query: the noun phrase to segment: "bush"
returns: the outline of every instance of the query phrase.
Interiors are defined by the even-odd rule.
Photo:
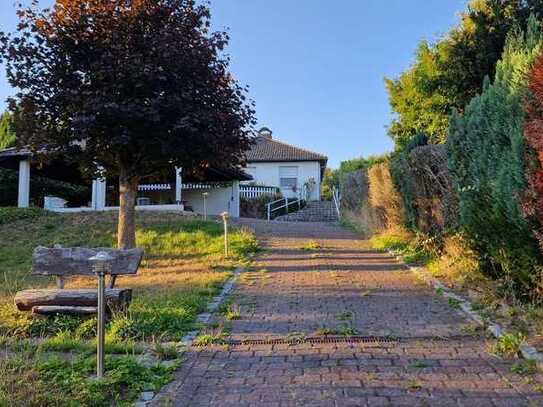
[[[444,238],[440,257],[433,260],[428,264],[428,270],[434,277],[443,278],[454,285],[463,286],[472,282],[481,280],[480,265],[478,254],[472,250],[470,242],[461,234],[455,233]]]
[[[375,223],[376,227],[382,230],[391,229],[404,226],[405,210],[401,197],[396,189],[392,179],[389,162],[383,162],[375,165],[369,168],[368,172],[369,192],[369,202]]]
[[[263,194],[256,198],[240,198],[240,216],[242,217],[263,219],[267,219],[267,204],[274,201],[281,199],[282,195],[278,193],[274,194]]]
[[[267,204],[271,202],[283,199],[282,195],[278,193],[279,194],[265,194],[258,197],[249,199],[243,197],[240,201],[240,216],[243,217],[263,219],[267,219]],[[289,198],[288,200],[290,204],[287,212],[287,208],[283,208],[273,211],[272,216],[273,218],[290,213],[298,211],[298,204],[293,204],[298,198]],[[306,207],[306,201],[302,200],[300,203],[300,208]],[[278,207],[284,204],[279,203],[278,202],[274,207]]]
[[[526,88],[524,74],[541,48],[541,31],[532,29],[526,37],[516,34],[510,37],[502,59],[499,63],[494,84],[486,81],[481,95],[474,98],[466,108],[462,116],[456,113],[451,117],[449,137],[447,147],[453,183],[459,195],[459,224],[481,256],[483,269],[487,274],[501,279],[510,291],[533,298],[533,288],[538,284],[539,272],[542,262],[536,241],[532,235],[533,225],[527,221],[522,211],[521,200],[527,185],[525,174],[525,145],[523,131],[525,115],[523,111],[522,103]]]
[[[418,145],[399,154],[392,160],[391,169],[395,185],[400,192],[405,208],[407,226],[422,233],[434,236],[441,234],[447,229],[456,226],[458,198],[453,189],[449,171],[445,146],[441,145]]]

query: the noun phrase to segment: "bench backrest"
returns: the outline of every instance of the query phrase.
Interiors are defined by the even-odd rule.
[[[143,256],[143,249],[138,249],[122,250],[107,248],[84,248],[80,247],[70,248],[57,248],[37,247],[33,253],[33,264],[32,275],[48,275],[64,277],[75,276],[86,276],[95,275],[91,263],[88,259],[94,256],[101,251],[105,251],[114,259],[111,263],[111,275],[119,275],[136,274]]]

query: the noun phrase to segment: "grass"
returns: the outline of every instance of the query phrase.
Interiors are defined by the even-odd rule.
[[[384,251],[391,250],[401,255],[404,261],[408,264],[425,264],[433,259],[433,254],[425,247],[425,243],[422,239],[417,239],[411,234],[402,230],[390,230],[375,236],[370,239],[370,244],[373,249]]]
[[[88,379],[93,369],[81,361],[94,353],[96,319],[61,316],[43,318],[33,317],[27,312],[18,312],[13,305],[13,295],[20,289],[46,287],[53,284],[52,279],[30,276],[32,250],[38,245],[51,246],[58,243],[64,246],[113,247],[115,243],[116,213],[72,214],[53,214],[38,210],[2,210],[0,212],[0,235],[11,237],[0,242],[0,348],[10,349],[9,356],[0,360],[0,406],[4,406],[2,397],[12,397],[14,401],[6,405],[40,406],[45,405],[93,405],[100,406],[119,405],[132,400],[139,390],[163,383],[169,376],[169,371],[146,368],[137,363],[136,356],[142,352],[141,343],[146,341],[159,359],[175,358],[174,350],[156,342],[177,341],[187,332],[196,327],[195,319],[238,265],[247,263],[251,254],[258,248],[253,234],[232,228],[230,235],[230,257],[226,261],[223,257],[223,233],[221,224],[197,220],[186,220],[176,214],[138,213],[137,242],[146,252],[137,276],[118,277],[117,287],[133,288],[133,299],[127,312],[113,315],[106,328],[106,351],[110,354],[107,384],[111,387],[106,389],[102,384]],[[67,288],[96,287],[96,280],[92,278],[76,278],[67,281]],[[30,397],[20,383],[31,382],[36,395]],[[60,362],[51,362],[43,354],[62,354]],[[25,353],[41,355],[38,359],[20,356]],[[74,390],[67,391],[64,383],[71,383]],[[35,338],[41,340],[36,346]]]
[[[18,220],[27,220],[41,217],[45,215],[45,211],[41,209],[37,208],[28,208],[24,209],[12,207],[0,207],[0,225],[14,222]]]
[[[512,365],[510,369],[512,373],[518,374],[524,376],[537,374],[539,370],[537,366],[537,362],[534,360],[521,360],[516,362]]]
[[[108,374],[103,380],[90,379],[96,368],[94,356],[82,356],[70,361],[54,356],[21,354],[14,357],[0,359],[0,406],[102,406],[106,405],[129,406],[141,391],[157,390],[172,379],[172,374],[176,366],[165,367],[158,364],[146,368],[131,356],[113,357],[108,355],[105,360],[105,367]]]
[[[448,304],[452,307],[456,309],[460,309],[460,301],[458,299],[452,298],[448,298]]]
[[[322,249],[322,245],[316,241],[315,240],[311,240],[307,242],[302,246],[301,245],[300,250],[307,251],[313,251],[317,250]]]
[[[351,311],[346,311],[336,314],[336,319],[340,321],[349,321],[353,319],[353,312]]]
[[[505,334],[497,340],[492,349],[492,353],[499,356],[506,357],[513,357],[517,356],[520,350],[520,347],[524,342],[526,338],[524,334],[520,333],[509,333]]]

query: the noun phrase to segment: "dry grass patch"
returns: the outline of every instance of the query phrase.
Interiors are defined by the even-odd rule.
[[[137,242],[146,252],[138,275],[118,277],[117,286],[133,288],[133,299],[127,312],[114,314],[107,325],[106,350],[111,355],[105,363],[110,376],[103,382],[87,380],[95,368],[92,355],[95,348],[96,319],[65,316],[33,317],[29,313],[16,311],[12,298],[19,289],[53,286],[53,279],[30,276],[32,250],[38,245],[51,246],[58,243],[64,246],[113,247],[115,243],[116,213],[70,214],[54,214],[38,211],[30,217],[17,217],[10,211],[11,222],[0,222],[0,236],[9,237],[0,240],[0,349],[5,350],[0,360],[0,406],[9,399],[11,405],[39,406],[46,405],[75,405],[117,406],[128,405],[140,391],[157,389],[170,379],[172,368],[158,366],[145,367],[136,360],[143,340],[165,358],[175,357],[171,349],[165,349],[156,342],[178,341],[185,332],[196,327],[195,319],[238,265],[247,263],[257,247],[255,237],[247,231],[232,228],[230,235],[230,259],[223,259],[223,236],[222,224],[184,218],[178,214],[138,213]],[[94,278],[78,278],[67,281],[67,288],[92,287],[97,286]],[[39,345],[24,338],[40,339]],[[51,357],[51,353],[62,356],[60,360]],[[27,388],[31,388],[35,394],[29,397]]]

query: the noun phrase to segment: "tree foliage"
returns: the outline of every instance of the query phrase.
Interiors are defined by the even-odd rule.
[[[16,142],[16,138],[15,133],[13,129],[13,122],[11,114],[8,112],[4,112],[0,117],[0,149],[3,149],[15,146]]]
[[[454,184],[459,194],[459,224],[472,240],[479,252],[486,257],[486,270],[495,276],[501,277],[517,292],[528,292],[534,286],[541,257],[531,233],[532,226],[523,215],[521,203],[526,184],[524,159],[526,149],[523,133],[525,116],[522,104],[526,89],[525,74],[542,48],[543,38],[538,23],[532,18],[526,36],[520,32],[512,33],[509,37],[501,60],[497,65],[494,83],[486,79],[482,93],[470,102],[462,115],[456,112],[452,115],[448,142],[449,162]]]
[[[428,135],[430,143],[440,143],[446,140],[448,132],[448,118],[453,109],[462,112],[471,99],[480,93],[485,76],[494,78],[497,62],[501,56],[508,33],[515,28],[526,30],[530,14],[536,17],[543,15],[543,0],[472,0],[468,5],[467,10],[461,14],[460,23],[432,45],[425,41],[420,44],[411,67],[394,80],[386,79],[386,84],[389,94],[390,104],[395,116],[388,132],[395,142],[397,149],[401,150],[415,134],[422,132]]]
[[[524,199],[523,206],[524,213],[536,226],[534,231],[534,235],[537,239],[542,250],[543,250],[543,53],[537,59],[529,76],[529,89],[530,93],[525,100],[525,109],[527,114],[527,118],[524,129],[525,138],[527,143],[531,149],[525,153],[525,157],[528,164],[526,167],[526,173],[528,185]]]
[[[10,83],[19,90],[10,103],[11,109],[19,111],[15,125],[18,137],[36,152],[45,151],[76,159],[85,168],[98,173],[102,168],[110,175],[119,175],[120,194],[119,241],[120,246],[135,245],[134,202],[139,180],[165,170],[171,171],[174,166],[195,169],[211,166],[236,167],[244,163],[244,152],[250,145],[249,127],[253,122],[253,107],[246,100],[245,91],[228,72],[229,59],[222,52],[229,41],[226,32],[210,32],[210,11],[206,5],[197,5],[194,0],[58,0],[51,10],[38,10],[36,0],[31,7],[18,9],[20,22],[16,33],[0,35],[2,52]]]

